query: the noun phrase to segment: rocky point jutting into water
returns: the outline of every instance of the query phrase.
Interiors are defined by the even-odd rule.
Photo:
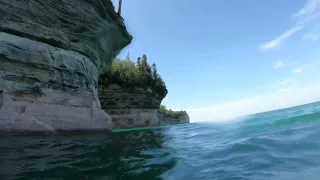
[[[101,109],[98,97],[98,76],[109,68],[112,60],[126,45],[130,44],[132,37],[127,31],[120,16],[116,13],[110,0],[28,0],[0,0],[0,131],[12,132],[29,131],[54,131],[93,130],[103,130],[112,128],[112,123],[109,116]]]
[[[99,88],[99,96],[102,108],[109,114],[112,119],[113,124],[113,128],[124,128],[143,127],[150,126],[169,125],[176,124],[189,123],[189,118],[188,113],[184,112],[180,115],[176,117],[171,116],[161,112],[159,110],[161,102],[164,97],[154,92],[150,89],[146,90],[141,88],[136,88],[132,89],[122,88],[115,84],[105,87]]]
[[[113,128],[129,128],[150,126],[169,125],[174,124],[189,123],[189,115],[184,111],[175,111],[167,110],[164,106],[160,106],[162,101],[168,93],[168,91],[164,82],[158,73],[155,63],[151,66],[148,64],[146,55],[143,55],[141,59],[140,56],[135,64],[131,59],[124,60],[116,59],[112,64],[110,70],[99,77],[99,95],[101,106],[111,117],[113,124]]]

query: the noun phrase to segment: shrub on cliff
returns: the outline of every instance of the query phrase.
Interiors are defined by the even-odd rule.
[[[186,114],[186,111],[172,111],[170,108],[169,111],[165,105],[161,105],[159,109],[159,112],[163,114],[166,117],[171,117],[176,119],[179,118],[185,114]]]
[[[151,88],[153,92],[155,92],[164,97],[165,97],[167,93],[167,89],[165,84],[163,80],[157,71],[156,64],[153,63],[151,67],[147,61],[147,56],[143,54],[142,58],[138,57],[137,62],[132,62],[129,56],[124,60],[118,59],[114,60],[108,72],[103,74],[99,78],[99,84],[103,86],[108,86],[112,84],[117,84],[124,88],[133,88],[138,87],[146,89]]]

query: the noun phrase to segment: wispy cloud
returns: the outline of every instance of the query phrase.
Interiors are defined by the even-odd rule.
[[[295,88],[296,87],[291,86],[289,87],[283,88],[278,91],[279,92],[289,92]]]
[[[308,0],[304,6],[291,17],[296,21],[297,24],[301,25],[305,25],[312,24],[320,18],[320,0]],[[314,39],[315,38],[310,35],[308,36],[312,38],[310,39]]]
[[[313,21],[319,18],[320,18],[320,0],[308,0],[304,6],[294,14],[292,16],[295,25],[291,28],[286,31],[281,35],[277,37],[272,40],[265,43],[260,46],[261,51],[266,51],[271,49],[277,47],[281,42],[290,37],[303,28],[308,24]],[[309,38],[315,40],[316,40],[320,37],[313,35],[315,34],[307,34],[306,33],[305,38]]]
[[[302,9],[301,9],[292,16],[294,18],[300,18],[301,23],[305,23],[311,20],[313,20],[319,17],[320,17],[320,0],[308,0]]]
[[[301,67],[297,68],[296,68],[292,70],[292,71],[296,73],[300,73],[304,71],[305,70]]]
[[[297,26],[295,27],[294,27],[288,30],[281,35],[272,40],[265,43],[260,46],[261,50],[264,51],[268,51],[270,49],[274,48],[279,45],[282,41],[288,38],[303,28],[303,26]]]
[[[306,39],[314,41],[317,41],[320,37],[320,27],[319,25],[315,25],[312,30],[304,35],[303,38]]]
[[[318,34],[310,33],[308,33],[304,35],[303,38],[312,40],[313,41],[317,41],[319,38]]]
[[[273,68],[276,69],[278,69],[285,66],[285,61],[283,60],[278,60],[280,61],[276,61],[273,65]]]
[[[283,80],[278,83],[281,85],[289,85],[296,84],[299,82],[295,79],[285,79],[287,80]]]

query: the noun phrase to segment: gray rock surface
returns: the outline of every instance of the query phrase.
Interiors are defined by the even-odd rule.
[[[36,0],[24,1],[0,0],[0,131],[12,132],[43,131],[54,132],[58,131],[101,130],[111,129],[113,125],[110,117],[101,108],[98,96],[98,75],[107,69],[115,56],[124,47],[130,43],[132,38],[126,30],[120,17],[115,13],[110,0],[83,0],[79,1],[67,0]]]
[[[131,128],[152,126],[167,125],[180,124],[185,123],[189,123],[189,117],[187,113],[182,116],[178,118],[167,117],[162,114],[158,111],[161,103],[164,97],[162,97],[155,93],[149,90],[139,89],[138,88],[132,89],[124,89],[117,85],[111,85],[107,87],[103,87],[99,88],[99,96],[101,104],[101,108],[107,112],[111,118],[113,124],[113,128],[117,129],[126,128]]]
[[[136,89],[124,89],[115,85],[112,85],[106,88],[100,88],[99,91],[99,98],[101,102],[101,106],[105,109],[114,109],[135,108],[155,109],[159,109],[161,102],[163,98],[157,94],[149,91],[147,90],[135,88]]]
[[[185,113],[181,116],[178,118],[168,117],[159,112],[158,113],[159,125],[166,125],[181,124],[190,123],[190,121],[189,117],[187,113]]]
[[[101,104],[102,109],[106,111],[110,116],[115,129],[127,128],[142,127],[151,126],[155,126],[159,125],[159,120],[157,114],[157,110],[160,106],[163,97],[159,97],[156,93],[141,89],[124,89],[119,86],[114,84],[106,87],[99,88],[99,97]]]
[[[137,108],[127,108],[123,109],[109,109],[106,111],[111,118],[112,120],[114,130],[115,129],[131,128],[140,127],[158,126],[160,122],[159,123],[159,119],[157,115],[157,109]]]
[[[0,31],[42,42],[67,50],[71,50],[86,56],[97,66],[100,73],[105,72],[111,63],[111,59],[119,53],[121,49],[130,43],[133,37],[128,34],[121,18],[114,10],[114,8],[110,0],[26,0],[0,0]]]

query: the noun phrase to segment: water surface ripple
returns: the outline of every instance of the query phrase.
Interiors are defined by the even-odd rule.
[[[160,129],[155,129],[121,132],[109,134],[92,135],[52,136],[29,136],[25,137],[9,136],[0,136],[0,180],[8,180],[76,179],[111,180],[150,180],[154,179],[175,180],[187,180],[200,179],[209,180],[216,179],[220,180],[263,179],[287,180],[299,179],[318,180],[320,176],[320,104],[316,103],[288,109],[252,115],[237,121],[227,123],[178,125]]]

